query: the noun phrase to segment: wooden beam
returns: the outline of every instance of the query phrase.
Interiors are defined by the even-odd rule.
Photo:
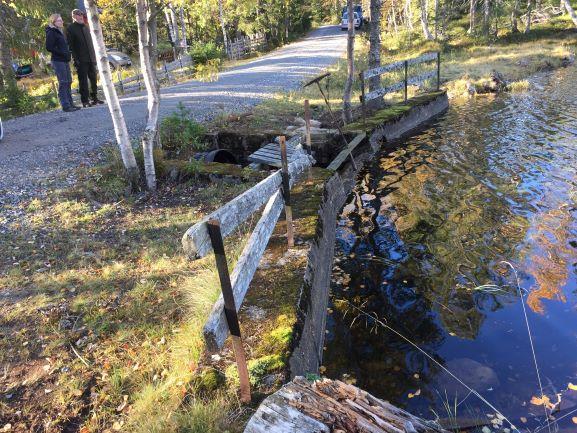
[[[428,72],[415,76],[414,76],[408,79],[408,84],[411,85],[417,85],[422,83],[427,80],[435,78],[437,75],[437,70],[432,71]]]
[[[363,132],[357,135],[356,135],[354,139],[349,143],[347,148],[343,149],[332,162],[331,162],[327,168],[328,170],[337,171],[346,159],[352,152],[362,141],[366,136],[367,133]]]
[[[382,97],[388,93],[391,93],[400,90],[404,88],[404,80],[399,82],[398,82],[389,86],[378,89],[365,95],[365,99],[368,101],[381,97]]]
[[[282,191],[277,191],[268,202],[262,216],[246,244],[234,270],[231,274],[232,289],[236,311],[240,309],[249,286],[270,238],[283,207]],[[207,348],[211,352],[219,350],[223,345],[229,333],[225,311],[225,304],[222,294],[215,304],[203,329],[203,334]]]
[[[280,187],[282,180],[281,173],[278,171],[235,198],[188,229],[182,238],[182,242],[185,253],[192,259],[200,258],[211,252],[212,248],[206,225],[209,219],[217,219],[221,225],[223,239],[229,235],[243,222],[251,215],[263,206],[266,202]],[[303,151],[299,157],[289,164],[289,171],[291,183],[307,168],[311,166],[311,160]]]

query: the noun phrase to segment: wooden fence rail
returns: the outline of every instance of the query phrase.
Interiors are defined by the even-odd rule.
[[[266,45],[266,35],[263,33],[256,33],[258,34],[249,35],[240,37],[231,42],[227,50],[227,54],[230,60],[237,60],[242,58],[260,49]]]
[[[207,349],[213,352],[219,350],[223,345],[230,332],[238,329],[238,325],[235,321],[236,313],[240,308],[256,270],[284,206],[287,217],[287,236],[289,247],[291,246],[292,224],[288,217],[291,213],[289,208],[290,204],[290,189],[297,177],[314,162],[301,147],[301,137],[296,137],[299,143],[297,147],[297,157],[288,165],[286,150],[282,153],[284,167],[189,228],[182,238],[182,242],[185,253],[192,259],[199,259],[214,250],[216,254],[225,255],[220,249],[220,241],[215,241],[214,230],[210,229],[216,222],[220,228],[218,236],[224,238],[230,235],[243,222],[256,212],[266,203],[263,213],[242,252],[234,269],[228,279],[228,273],[218,261],[219,275],[225,275],[221,280],[222,294],[214,305],[203,330],[203,334]],[[284,142],[284,137],[280,137],[281,149]],[[247,366],[239,365],[239,372]],[[241,336],[233,334],[234,339]]]
[[[436,86],[438,91],[440,84],[440,52],[430,52],[414,58],[399,61],[368,70],[361,72],[359,75],[361,83],[361,102],[363,106],[363,113],[365,113],[366,107],[366,102],[383,97],[387,94],[404,90],[404,99],[407,100],[407,86],[412,85],[420,85],[426,81],[436,77]],[[366,94],[366,81],[374,77],[404,69],[404,79],[400,81],[370,92]],[[436,70],[412,76],[409,73],[409,66],[431,62],[436,60]]]

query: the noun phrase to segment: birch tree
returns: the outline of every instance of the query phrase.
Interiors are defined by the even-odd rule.
[[[354,42],[355,34],[354,19],[353,0],[347,0],[348,26],[347,49],[347,76],[345,84],[343,99],[343,120],[346,124],[353,120],[352,113],[351,98],[354,76]]]
[[[131,144],[126,124],[117,94],[113,82],[102,32],[96,0],[84,0],[85,7],[87,12],[91,37],[94,46],[101,83],[113,122],[116,139],[119,147],[123,163],[129,177],[133,185],[137,185],[139,177],[138,168]]]
[[[527,19],[525,28],[524,32],[525,34],[529,33],[531,28],[532,12],[532,7],[533,3],[532,0],[527,0]]]
[[[412,16],[411,4],[411,0],[405,0],[404,8],[404,12],[405,24],[407,29],[412,31],[413,29]]]
[[[514,0],[513,7],[511,14],[511,29],[512,33],[517,33],[519,32],[518,27],[518,20],[519,0]]]
[[[151,37],[150,26],[156,26],[156,19],[153,15],[149,3],[154,3],[154,0],[137,0],[136,6],[140,61],[142,67],[144,80],[147,93],[147,123],[141,139],[143,149],[144,165],[147,188],[152,191],[156,190],[156,178],[154,162],[154,145],[158,135],[158,125],[160,101],[159,83],[156,74],[156,69],[151,59]]]
[[[425,40],[432,40],[434,39],[431,33],[430,32],[428,24],[428,1],[426,0],[420,0],[421,17],[420,18],[423,32]]]
[[[484,0],[483,7],[484,5],[483,24],[483,32],[486,37],[490,36],[489,35],[490,29],[490,0]]]
[[[470,0],[469,17],[469,26],[468,33],[472,35],[475,31],[476,19],[476,14],[477,0]]]
[[[230,49],[227,35],[225,21],[224,19],[223,0],[218,0],[219,16],[219,20],[222,33],[223,37],[223,42],[225,50],[225,51],[228,55]]]
[[[370,42],[368,57],[368,64],[369,70],[381,66],[381,58],[380,54],[381,50],[381,24],[382,4],[382,0],[370,0],[370,23],[369,44]],[[378,90],[381,86],[381,80],[379,75],[369,78],[369,91],[373,91]],[[376,99],[370,102],[377,107],[381,101],[381,99]]]
[[[10,19],[13,13],[9,5],[3,2],[0,2],[0,91],[16,85],[14,73],[12,66],[12,56],[9,43]]]
[[[577,15],[571,5],[569,1],[570,0],[561,0],[561,2],[564,6],[564,7],[569,14],[571,19],[576,27],[577,27]]]

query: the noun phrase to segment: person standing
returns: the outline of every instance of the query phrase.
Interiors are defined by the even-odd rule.
[[[97,98],[97,85],[96,58],[88,26],[84,24],[84,15],[82,11],[76,8],[72,12],[73,23],[68,26],[67,31],[68,44],[71,51],[78,77],[81,100],[84,107],[87,107],[98,104],[105,103]],[[88,82],[88,81],[90,81],[90,92]]]
[[[70,67],[71,54],[66,40],[63,33],[63,20],[60,14],[52,14],[49,19],[49,23],[46,29],[46,48],[51,54],[51,65],[57,77],[59,85],[58,91],[58,95],[62,109],[66,112],[76,111],[81,108],[73,104],[71,89],[72,78]]]

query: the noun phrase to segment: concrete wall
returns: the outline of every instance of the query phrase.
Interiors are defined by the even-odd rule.
[[[346,199],[354,186],[358,172],[366,162],[371,160],[382,145],[391,144],[400,138],[424,127],[430,121],[448,109],[448,101],[446,93],[428,103],[414,108],[399,120],[379,126],[369,136],[369,146],[361,146],[361,153],[356,155],[357,171],[353,170],[350,163],[345,165],[325,183],[323,199],[320,209],[316,235],[309,252],[308,261],[298,307],[298,322],[292,354],[290,360],[291,377],[302,376],[308,373],[317,374],[322,361],[328,302],[334,254],[337,218],[341,211]]]

